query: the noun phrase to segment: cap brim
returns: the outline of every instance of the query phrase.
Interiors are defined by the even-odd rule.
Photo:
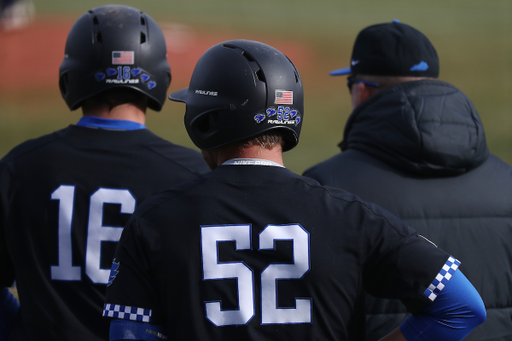
[[[332,76],[345,75],[350,74],[352,73],[351,68],[352,67],[346,67],[348,68],[344,68],[332,71],[329,74]]]
[[[168,99],[174,101],[178,102],[182,102],[186,103],[187,95],[188,91],[188,87],[183,89],[182,89],[172,93],[168,96]]]

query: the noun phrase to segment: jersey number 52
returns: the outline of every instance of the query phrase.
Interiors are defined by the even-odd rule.
[[[238,285],[238,293],[239,309],[223,310],[219,301],[213,302],[205,302],[206,316],[215,326],[242,325],[247,323],[255,316],[254,287],[254,271],[242,261],[226,262],[219,262],[218,255],[218,242],[234,241],[236,250],[248,250],[252,249],[251,232],[251,225],[223,225],[221,226],[205,226],[201,228],[201,236],[203,271],[203,280],[214,280],[236,278]],[[277,306],[277,280],[300,279],[310,270],[310,263],[309,233],[297,224],[288,225],[269,225],[264,228],[259,235],[259,250],[275,250],[275,241],[284,240],[293,241],[293,264],[270,263],[261,273],[261,324],[271,324],[312,323],[312,305],[311,298],[295,298],[295,308],[281,308]]]

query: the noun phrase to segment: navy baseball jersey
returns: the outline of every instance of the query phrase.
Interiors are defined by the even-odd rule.
[[[24,143],[15,148],[0,161],[0,286],[9,286],[16,280],[21,306],[21,314],[12,331],[10,340],[107,340],[109,323],[101,316],[105,293],[115,247],[124,226],[137,205],[150,196],[209,170],[200,153],[165,141],[147,130],[113,131],[72,125],[65,129]]]
[[[340,189],[322,187],[315,181],[295,174],[283,167],[244,165],[245,160],[235,160],[193,180],[151,198],[140,206],[127,224],[117,248],[108,286],[104,315],[111,318],[146,322],[166,327],[170,340],[364,340],[364,291],[376,296],[400,299],[413,313],[427,307],[435,297],[446,270],[453,272],[459,263],[386,211]]]

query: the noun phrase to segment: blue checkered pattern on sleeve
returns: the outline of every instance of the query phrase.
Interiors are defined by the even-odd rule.
[[[450,256],[438,274],[428,288],[424,293],[431,301],[434,301],[443,289],[447,283],[451,278],[461,263],[461,262],[451,256]]]
[[[151,322],[151,313],[152,313],[151,309],[147,309],[127,306],[122,305],[110,304],[108,303],[104,305],[103,316],[106,317],[136,321],[141,322],[147,322],[147,323]]]

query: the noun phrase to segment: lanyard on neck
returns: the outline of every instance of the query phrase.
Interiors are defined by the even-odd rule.
[[[244,165],[252,165],[267,166],[271,166],[285,168],[285,167],[275,162],[268,160],[263,159],[243,158],[234,158],[236,159],[231,159],[226,161],[221,165],[232,165],[237,166]]]

